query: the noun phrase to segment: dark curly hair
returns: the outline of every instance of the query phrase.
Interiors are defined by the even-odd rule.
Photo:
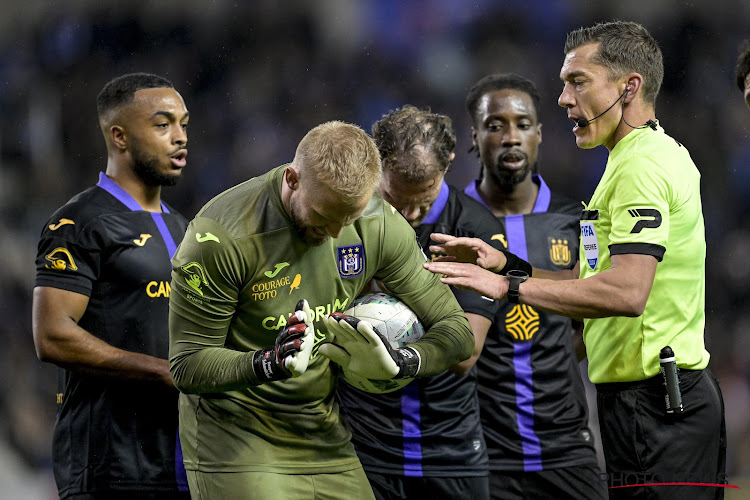
[[[410,182],[422,182],[448,170],[452,154],[456,144],[456,137],[450,117],[432,112],[429,108],[420,109],[410,105],[406,105],[401,108],[390,112],[373,124],[372,134],[381,156],[383,167]],[[438,164],[425,162],[425,154],[433,154]]]

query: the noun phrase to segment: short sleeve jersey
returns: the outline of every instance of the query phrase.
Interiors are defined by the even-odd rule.
[[[488,334],[482,354],[477,362],[479,393],[482,422],[489,453],[491,471],[538,471],[580,465],[597,465],[592,435],[588,427],[588,408],[572,342],[571,320],[527,305],[501,301],[497,316]],[[552,192],[540,176],[534,175],[534,181],[540,187],[532,213],[499,217],[503,227],[497,237],[506,245],[507,250],[528,261],[535,268],[553,271],[574,268],[576,261],[578,238],[578,222],[581,204]],[[475,182],[464,191],[481,202]]]
[[[55,212],[45,225],[38,243],[35,286],[57,288],[88,296],[90,300],[78,326],[111,345],[126,350],[166,359],[168,352],[168,311],[171,269],[170,257],[181,240],[188,221],[163,203],[161,213],[144,212],[131,197],[102,173],[99,184],[79,194]],[[58,412],[53,439],[53,468],[60,496],[108,489],[162,491],[176,491],[175,452],[177,425],[177,391],[159,385],[123,381],[59,369]]]
[[[408,223],[379,197],[374,197],[360,218],[342,229],[341,235],[316,246],[307,245],[299,236],[280,199],[285,165],[230,189],[207,204],[191,223],[173,261],[174,268],[170,308],[170,351],[173,377],[185,393],[180,398],[181,436],[186,468],[203,471],[260,471],[301,474],[339,472],[360,466],[334,399],[338,371],[317,351],[321,343],[331,338],[321,320],[324,315],[344,310],[372,278],[379,280],[421,317],[428,331],[414,347],[422,354],[421,374],[428,375],[469,356],[474,341],[468,324],[450,289],[422,267],[425,258]],[[251,361],[254,351],[271,346],[300,299],[306,299],[314,312],[315,343],[307,371],[300,377],[260,384],[252,372]]]
[[[337,393],[342,413],[353,435],[352,439],[365,471],[414,477],[487,476],[487,453],[479,417],[479,409],[476,391],[476,367],[467,374],[459,377],[448,371],[434,377],[417,379],[402,389],[384,394],[370,394],[343,383],[339,385]],[[443,183],[440,193],[421,224],[415,230],[422,250],[429,253],[430,233],[439,232],[461,237],[477,237],[496,245],[501,244],[496,240],[491,240],[492,235],[500,233],[503,227],[489,210],[455,188]],[[480,315],[493,321],[497,308],[497,302],[468,291],[452,289],[464,311]]]
[[[707,366],[710,357],[704,346],[705,298],[705,267],[706,247],[700,188],[700,175],[686,148],[659,128],[655,131],[648,128],[633,131],[620,141],[610,153],[605,172],[581,218],[580,277],[584,279],[611,268],[610,255],[627,254],[653,255],[659,261],[651,291],[643,314],[637,317],[617,317],[585,319],[584,337],[589,361],[589,375],[592,382],[600,383],[642,380],[656,375],[659,370],[659,351],[669,345],[676,355],[678,366],[689,369],[701,369]]]

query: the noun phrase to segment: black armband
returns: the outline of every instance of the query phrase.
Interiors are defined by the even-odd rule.
[[[507,260],[506,264],[497,274],[505,276],[509,271],[514,270],[522,271],[528,275],[528,276],[532,276],[532,268],[531,264],[515,255],[509,252],[504,252]]]

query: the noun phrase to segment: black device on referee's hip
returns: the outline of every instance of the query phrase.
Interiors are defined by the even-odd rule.
[[[664,380],[664,384],[666,388],[665,403],[666,413],[670,415],[680,415],[684,410],[679,383],[678,369],[676,363],[676,359],[673,351],[669,345],[660,350],[660,370]]]

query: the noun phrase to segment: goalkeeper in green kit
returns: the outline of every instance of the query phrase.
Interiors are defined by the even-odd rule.
[[[180,392],[180,435],[192,498],[373,499],[373,495],[334,400],[339,364],[361,376],[374,379],[406,378],[435,375],[470,356],[474,343],[469,324],[449,288],[421,266],[426,259],[417,244],[413,230],[401,215],[374,193],[381,176],[381,162],[374,142],[359,126],[330,121],[309,131],[299,144],[293,162],[238,185],[214,198],[197,214],[173,260],[173,275],[170,299],[170,363],[172,376]],[[380,280],[418,315],[427,331],[420,341],[395,351],[367,323],[341,314],[372,278]]]

